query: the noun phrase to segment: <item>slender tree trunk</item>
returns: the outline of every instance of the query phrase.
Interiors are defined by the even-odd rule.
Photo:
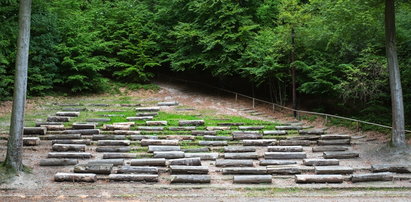
[[[291,62],[290,60],[291,66],[292,85],[292,108],[295,110],[297,109],[297,102],[296,83],[296,70],[294,64],[291,63],[295,62],[295,31],[293,27],[291,29],[291,44],[292,48],[291,53]],[[295,111],[293,113],[294,117],[297,117],[297,112]]]
[[[399,66],[398,62],[396,46],[395,37],[395,9],[394,0],[386,0],[385,11],[385,20],[386,42],[386,52],[388,63],[390,86],[391,91],[392,113],[392,142],[393,146],[400,147],[406,145],[405,137],[404,114],[403,99],[401,83]]]
[[[5,166],[17,171],[22,171],[23,167],[22,160],[22,153],[23,145],[22,141],[24,121],[24,115],[26,98],[27,84],[27,79],[28,57],[29,51],[30,31],[31,9],[32,0],[20,0],[19,17],[19,33],[17,45],[16,68],[13,101],[11,123],[10,128]]]

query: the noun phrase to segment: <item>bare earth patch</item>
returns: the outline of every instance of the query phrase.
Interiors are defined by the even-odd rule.
[[[255,200],[262,201],[274,200],[291,201],[411,201],[411,184],[410,180],[391,182],[329,184],[295,184],[290,176],[283,176],[275,177],[272,184],[266,185],[235,185],[228,179],[221,179],[209,185],[171,185],[164,181],[157,184],[129,182],[120,183],[101,180],[93,184],[83,183],[58,183],[53,181],[53,177],[56,172],[72,172],[72,166],[54,168],[50,167],[39,167],[39,160],[45,158],[50,150],[50,142],[43,141],[38,147],[25,147],[24,152],[24,164],[33,168],[32,174],[23,174],[16,177],[14,182],[0,185],[0,200],[38,200],[43,201],[60,200],[75,201],[128,200],[155,201],[245,201]],[[296,120],[287,113],[272,110],[269,106],[258,104],[255,110],[268,116],[257,116],[251,115],[243,110],[252,108],[251,100],[239,99],[236,103],[233,96],[229,96],[212,91],[204,91],[182,85],[170,83],[158,83],[162,89],[157,92],[146,90],[132,91],[125,89],[119,89],[124,95],[115,95],[121,97],[128,96],[140,99],[145,102],[178,101],[181,109],[195,109],[194,113],[199,113],[216,116],[225,115],[240,116],[250,118],[284,123]],[[361,153],[361,160],[349,160],[340,163],[354,168],[367,167],[376,163],[406,163],[411,161],[411,155],[404,154],[404,151],[392,151],[385,146],[389,135],[375,132],[359,132],[342,127],[324,126],[324,119],[318,118],[313,121],[300,121],[305,124],[317,128],[328,128],[328,133],[338,133],[349,134],[359,138],[354,141],[353,149]],[[75,102],[81,99],[88,99],[99,102],[111,95],[105,95],[90,97],[58,98],[48,97],[29,100],[27,105],[28,113],[41,109],[46,103],[61,102]],[[0,117],[11,113],[11,102],[0,103]],[[6,141],[0,141],[0,158],[4,160],[6,149]],[[97,158],[103,155],[90,150]],[[173,111],[164,107],[163,111]],[[216,171],[212,171],[210,175],[214,176]]]

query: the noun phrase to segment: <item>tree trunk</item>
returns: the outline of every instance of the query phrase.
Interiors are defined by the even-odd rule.
[[[400,73],[398,61],[395,38],[395,9],[394,0],[386,0],[385,11],[385,20],[386,42],[386,52],[388,64],[390,85],[391,92],[392,112],[392,138],[391,138],[393,146],[397,147],[401,147],[406,145],[405,138],[404,114],[403,99],[401,83],[400,77]]]
[[[24,121],[24,116],[26,96],[27,84],[27,76],[28,60],[29,50],[30,32],[31,6],[32,0],[20,0],[19,17],[19,33],[17,45],[16,68],[14,90],[12,112],[10,130],[10,135],[8,141],[7,153],[5,162],[5,166],[17,171],[22,171],[23,167],[22,160],[22,155],[23,141],[22,141]]]
[[[292,85],[292,108],[295,110],[297,109],[297,103],[296,84],[296,72],[295,65],[293,64],[295,61],[295,31],[293,27],[291,29],[291,44],[292,48],[291,55],[291,62],[290,60],[291,66]],[[297,112],[295,111],[293,111],[293,114],[296,119],[297,116]]]

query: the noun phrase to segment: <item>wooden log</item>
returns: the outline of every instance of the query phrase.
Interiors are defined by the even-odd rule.
[[[131,151],[131,147],[126,147],[110,146],[105,146],[103,147],[98,147],[96,148],[96,152],[129,152]]]
[[[317,147],[313,147],[312,150],[313,152],[317,152],[334,151],[347,151],[348,149],[348,147],[340,146],[315,146]]]
[[[161,106],[175,106],[179,105],[179,102],[175,101],[168,101],[166,102],[158,102],[158,104],[156,105]]]
[[[138,126],[137,128],[138,130],[147,131],[163,131],[164,129],[164,127],[159,127],[155,126],[157,127],[151,126]]]
[[[203,147],[199,148],[194,148],[182,149],[182,151],[190,153],[195,153],[199,152],[197,153],[203,153],[208,152],[211,150],[207,147]]]
[[[323,154],[323,158],[328,159],[340,159],[355,158],[359,157],[359,153],[355,152],[324,152]]]
[[[217,167],[253,167],[253,160],[233,160],[221,159],[217,159],[215,165]]]
[[[91,153],[83,152],[49,152],[48,154],[48,158],[90,158],[92,157]]]
[[[52,142],[53,146],[55,144],[80,144],[89,145],[91,144],[91,140],[89,139],[59,139],[55,140],[52,140]]]
[[[354,171],[354,169],[350,167],[342,166],[316,166],[315,169],[315,173],[318,174],[352,174]]]
[[[88,105],[92,106],[102,107],[106,107],[110,106],[110,104],[98,103],[95,103],[91,104]]]
[[[306,140],[280,140],[279,143],[279,145],[284,146],[310,146],[312,143],[312,141]]]
[[[131,142],[128,140],[98,140],[97,145],[100,146],[129,146]]]
[[[232,152],[230,153],[235,152],[255,152],[256,150],[256,148],[254,147],[244,147],[234,146],[230,146],[228,147],[224,147],[224,152]]]
[[[301,172],[300,168],[298,167],[292,166],[286,166],[284,167],[267,167],[267,172],[268,174],[285,175],[291,175],[300,174]]]
[[[233,179],[233,183],[242,184],[251,184],[268,183],[272,183],[272,176],[270,175],[246,175],[242,176],[234,176]]]
[[[56,135],[48,135],[47,134],[46,139],[51,140],[66,140],[70,139],[72,140],[77,139],[81,139],[81,135],[79,134],[60,134]]]
[[[182,151],[157,151],[153,152],[154,156],[152,157],[157,158],[173,159],[180,158],[184,158],[185,156],[184,152]]]
[[[94,123],[73,123],[72,126],[73,129],[94,129],[96,128],[96,124]]]
[[[179,126],[201,126],[205,124],[204,120],[180,120],[178,123]]]
[[[155,117],[151,116],[139,116],[135,117],[126,117],[126,120],[131,121],[147,120],[151,120]]]
[[[198,157],[202,160],[216,160],[218,157],[219,156],[218,153],[185,153],[185,158],[191,158]]]
[[[166,139],[171,140],[194,140],[195,138],[194,136],[184,135],[168,135],[167,134]]]
[[[116,135],[138,135],[142,133],[140,131],[124,130],[115,130],[113,133]]]
[[[135,153],[104,153],[103,155],[103,159],[121,159],[132,158],[136,158],[137,156],[137,154]]]
[[[158,115],[158,112],[139,112],[135,114],[137,115],[135,116],[140,116],[141,117],[146,116],[153,117]]]
[[[48,122],[68,122],[70,121],[70,117],[56,116],[48,116],[47,121]]]
[[[277,140],[275,139],[260,139],[258,140],[242,140],[242,144],[245,146],[264,146],[275,145],[277,144]]]
[[[385,172],[402,173],[410,173],[411,171],[411,165],[409,164],[374,164],[376,165],[372,165],[371,168],[372,172]]]
[[[62,111],[73,112],[87,111],[87,108],[76,108],[70,107],[69,107],[62,108]]]
[[[263,135],[261,134],[233,134],[233,139],[236,140],[252,139],[262,139]]]
[[[64,125],[40,125],[40,127],[44,127],[48,130],[46,131],[61,131],[65,130],[65,129]]]
[[[265,152],[264,156],[266,160],[267,159],[302,159],[306,158],[306,153],[304,152]]]
[[[129,138],[131,140],[135,140],[150,139],[158,139],[158,136],[150,135],[130,135]]]
[[[40,138],[38,137],[23,137],[23,146],[35,146],[40,144]]]
[[[156,112],[160,111],[160,107],[137,107],[136,110],[138,112]]]
[[[179,145],[179,140],[164,140],[148,139],[142,139],[141,142],[141,146],[156,145],[169,145],[171,146],[176,145],[174,146],[178,145]]]
[[[23,132],[24,135],[45,135],[47,132],[47,128],[45,127],[24,127]]]
[[[52,150],[55,151],[59,152],[74,151],[79,151],[84,152],[86,147],[86,145],[76,144],[55,144],[52,146]]]
[[[65,181],[72,182],[96,182],[97,180],[96,174],[75,173],[57,173],[56,175],[55,173],[54,180],[57,182],[61,182]]]
[[[40,166],[65,166],[74,165],[78,164],[78,160],[76,159],[44,159],[40,160]]]
[[[299,130],[298,133],[298,134],[303,135],[321,135],[325,133],[324,129],[307,129],[303,130]]]
[[[301,130],[304,128],[301,126],[296,126],[291,125],[287,126],[276,126],[274,127],[278,130]]]
[[[237,168],[233,167],[234,168],[223,168],[222,170],[222,174],[226,175],[227,174],[237,174],[260,175],[267,174],[267,169],[263,167],[241,167]]]
[[[302,135],[320,135],[325,133],[324,129],[307,129],[305,130],[299,130],[298,133]]]
[[[172,175],[171,178],[172,178],[171,183],[210,183],[211,181],[211,177],[208,175]]]
[[[295,179],[296,183],[342,183],[343,181],[344,180],[342,175],[295,175]]]
[[[157,182],[158,180],[158,175],[154,174],[110,174],[108,178],[111,181],[138,181],[153,182]]]
[[[303,159],[303,165],[310,166],[338,166],[339,164],[339,160],[337,159]]]
[[[261,134],[261,132],[259,131],[232,131],[231,134],[233,135],[237,135],[252,134]]]
[[[205,135],[204,138],[206,140],[229,140],[227,141],[233,140],[233,137],[231,136],[215,136]]]
[[[338,139],[336,140],[318,140],[318,145],[350,145],[350,139]]]
[[[207,174],[208,172],[209,171],[207,166],[184,166],[176,165],[172,165],[170,166],[171,174]]]
[[[238,126],[239,130],[261,130],[265,128],[265,126],[239,126],[239,128]]]
[[[258,159],[258,156],[256,152],[245,152],[243,153],[224,153],[224,158],[227,159]]]
[[[100,134],[100,130],[98,129],[79,129],[77,130],[66,130],[62,132],[65,134],[74,134],[89,135]]]
[[[355,183],[356,182],[361,182],[378,181],[392,181],[393,179],[393,173],[387,172],[379,172],[381,173],[376,173],[358,174],[353,174],[351,180],[351,181]]]
[[[295,136],[287,137],[287,140],[305,140],[316,141],[320,139],[320,136],[316,135],[305,135],[301,136],[301,135],[299,136]]]
[[[124,165],[124,159],[103,159],[99,160],[92,160],[88,161],[88,163],[86,164],[93,165],[110,164],[114,166]]]
[[[206,130],[211,131],[216,131],[225,130],[229,130],[232,128],[228,126],[208,126],[207,125]]]
[[[126,140],[126,136],[124,135],[93,135],[92,138],[92,140],[96,141],[101,140]]]
[[[260,166],[275,165],[288,165],[297,164],[297,162],[296,161],[288,160],[260,160],[259,164]]]
[[[301,152],[303,151],[303,147],[301,146],[269,146],[268,148],[268,152]]]
[[[130,173],[141,174],[158,174],[158,168],[156,167],[138,166],[130,166],[126,165],[128,166],[123,166],[118,169],[117,172],[117,173],[132,174]]]
[[[113,167],[113,164],[76,164],[78,165],[74,166],[74,172],[77,173],[87,173],[104,174],[110,174]]]
[[[283,130],[265,130],[264,132],[263,130],[263,135],[286,135],[287,133],[287,131]]]
[[[166,164],[166,159],[162,158],[159,158],[155,159],[132,159],[130,163],[131,166],[165,166]]]
[[[103,126],[103,130],[107,130],[111,131],[118,130],[130,130],[130,125],[125,125],[109,124],[104,124]]]
[[[148,149],[149,147],[148,152],[165,151],[181,151],[181,150],[180,146],[160,146],[154,145],[150,145],[149,144]]]
[[[198,144],[202,146],[226,146],[228,145],[227,141],[199,141],[199,143]]]
[[[109,118],[90,118],[85,120],[88,122],[109,122],[112,120]]]
[[[168,127],[168,130],[173,131],[191,131],[196,129],[196,127],[194,126],[180,126],[176,127]]]
[[[168,122],[166,121],[146,121],[146,125],[149,126],[166,126]]]
[[[36,122],[35,125],[37,127],[41,127],[43,125],[62,125],[62,123],[60,122]]]
[[[79,117],[80,113],[81,112],[76,112],[71,111],[67,112],[56,112],[56,114],[54,115],[58,116],[73,117]]]
[[[120,104],[121,107],[139,107],[142,105],[139,103],[135,104]]]
[[[83,104],[77,103],[54,103],[54,105],[61,106],[71,106],[75,107],[76,106],[80,106]]]
[[[166,163],[169,165],[176,165],[193,166],[201,166],[201,159],[198,157],[194,158],[188,158],[174,159],[168,160]]]
[[[192,135],[197,136],[206,136],[204,135],[210,136],[214,136],[216,135],[216,131],[199,130],[198,130],[193,130],[191,133]]]
[[[218,126],[239,126],[244,125],[244,123],[240,123],[236,122],[238,123],[224,122],[226,123],[217,123]]]
[[[331,140],[346,139],[351,139],[351,136],[350,135],[338,134],[328,134],[324,135],[321,135],[321,139],[324,140]]]

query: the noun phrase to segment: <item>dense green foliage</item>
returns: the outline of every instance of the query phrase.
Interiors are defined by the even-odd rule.
[[[74,0],[46,1],[34,0],[33,7],[29,78],[29,95],[42,95],[48,92],[94,92],[104,89],[110,79],[127,83],[147,83],[154,75],[152,70],[158,67],[167,68],[173,71],[207,71],[217,78],[244,77],[257,86],[268,86],[274,101],[283,104],[290,101],[290,67],[296,67],[298,92],[300,96],[314,98],[311,102],[316,102],[315,109],[319,111],[327,111],[331,109],[335,112],[355,111],[354,115],[374,121],[390,123],[390,98],[384,46],[384,5],[382,1],[340,0],[129,0],[101,0],[79,1]],[[0,32],[0,99],[6,99],[11,96],[13,76],[18,7],[14,1],[0,1],[0,21],[2,25]],[[411,84],[411,5],[409,1],[397,1],[397,39],[407,118],[411,118]]]

